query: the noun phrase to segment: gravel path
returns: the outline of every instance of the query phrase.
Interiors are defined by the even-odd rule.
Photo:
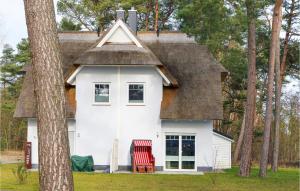
[[[4,164],[15,163],[23,162],[24,160],[24,155],[23,151],[1,151],[0,154],[0,164]]]

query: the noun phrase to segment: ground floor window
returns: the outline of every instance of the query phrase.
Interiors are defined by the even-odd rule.
[[[195,169],[195,136],[193,135],[166,135],[166,139],[165,148],[166,148],[165,167],[167,169]]]

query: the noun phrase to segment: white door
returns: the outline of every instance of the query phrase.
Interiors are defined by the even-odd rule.
[[[193,135],[166,135],[165,150],[165,169],[168,170],[195,170],[195,136]]]

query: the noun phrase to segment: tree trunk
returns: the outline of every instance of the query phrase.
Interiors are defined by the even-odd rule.
[[[73,180],[70,163],[70,156],[67,125],[66,114],[66,105],[64,83],[62,65],[55,18],[54,6],[52,0],[24,0],[26,20],[32,58],[34,90],[36,98],[37,116],[38,144],[39,166],[39,182],[41,191],[53,191],[55,190],[66,191],[64,190],[73,191]]]
[[[275,123],[274,142],[273,148],[272,165],[272,171],[276,172],[278,168],[278,164],[279,146],[279,142],[280,124],[280,111],[281,105],[280,101],[281,97],[281,86],[282,88],[280,77],[281,79],[280,70],[280,39],[278,34],[277,45],[276,44],[275,64]],[[280,9],[279,22],[278,27],[278,31],[282,30],[281,29],[281,24],[282,12]]]
[[[150,5],[149,0],[146,2],[146,8],[145,23],[145,30],[148,31],[149,29],[149,19],[150,9]]]
[[[234,158],[233,162],[236,163],[237,163],[240,153],[240,150],[242,145],[244,133],[245,127],[245,112],[243,115],[243,119],[240,132],[238,140],[236,146],[234,154]]]
[[[255,2],[252,0],[247,0],[246,3],[247,8],[248,26],[248,71],[247,94],[247,98],[245,114],[245,130],[243,140],[243,148],[241,154],[240,168],[239,175],[242,176],[250,176],[251,162],[252,144],[253,138],[254,120],[255,116],[256,94],[256,42],[255,38],[256,28],[255,6]]]
[[[268,162],[268,158],[270,139],[270,134],[272,118],[272,111],[273,113],[272,105],[273,91],[274,75],[274,71],[275,53],[277,40],[279,37],[278,25],[279,25],[280,12],[282,5],[282,0],[276,0],[274,8],[272,26],[272,33],[270,47],[269,63],[268,74],[267,95],[266,111],[264,129],[263,142],[261,154],[260,165],[260,169],[259,176],[264,177],[266,176]]]
[[[280,56],[276,55],[276,95],[274,96],[276,97],[275,104],[275,138],[273,154],[272,169],[275,173],[278,169],[279,148],[280,130],[280,105],[281,107],[280,99],[282,91],[282,85],[286,68],[286,61],[288,50],[288,46],[292,24],[292,22],[294,15],[295,4],[295,0],[292,0],[291,3],[290,11],[288,15],[287,22],[287,26],[286,33],[284,41],[283,55],[282,57],[281,64],[277,62],[278,61],[280,60]],[[278,50],[278,46],[276,51],[281,51],[279,50]],[[278,44],[279,48],[281,47]],[[277,76],[280,75],[279,77]]]
[[[156,0],[155,3],[155,30],[157,33],[158,29],[158,23],[159,9],[158,0]]]

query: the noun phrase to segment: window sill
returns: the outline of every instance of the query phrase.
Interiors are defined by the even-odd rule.
[[[111,106],[111,103],[94,103],[91,105],[96,106]]]
[[[130,106],[146,106],[146,104],[144,103],[128,103],[125,105]]]

